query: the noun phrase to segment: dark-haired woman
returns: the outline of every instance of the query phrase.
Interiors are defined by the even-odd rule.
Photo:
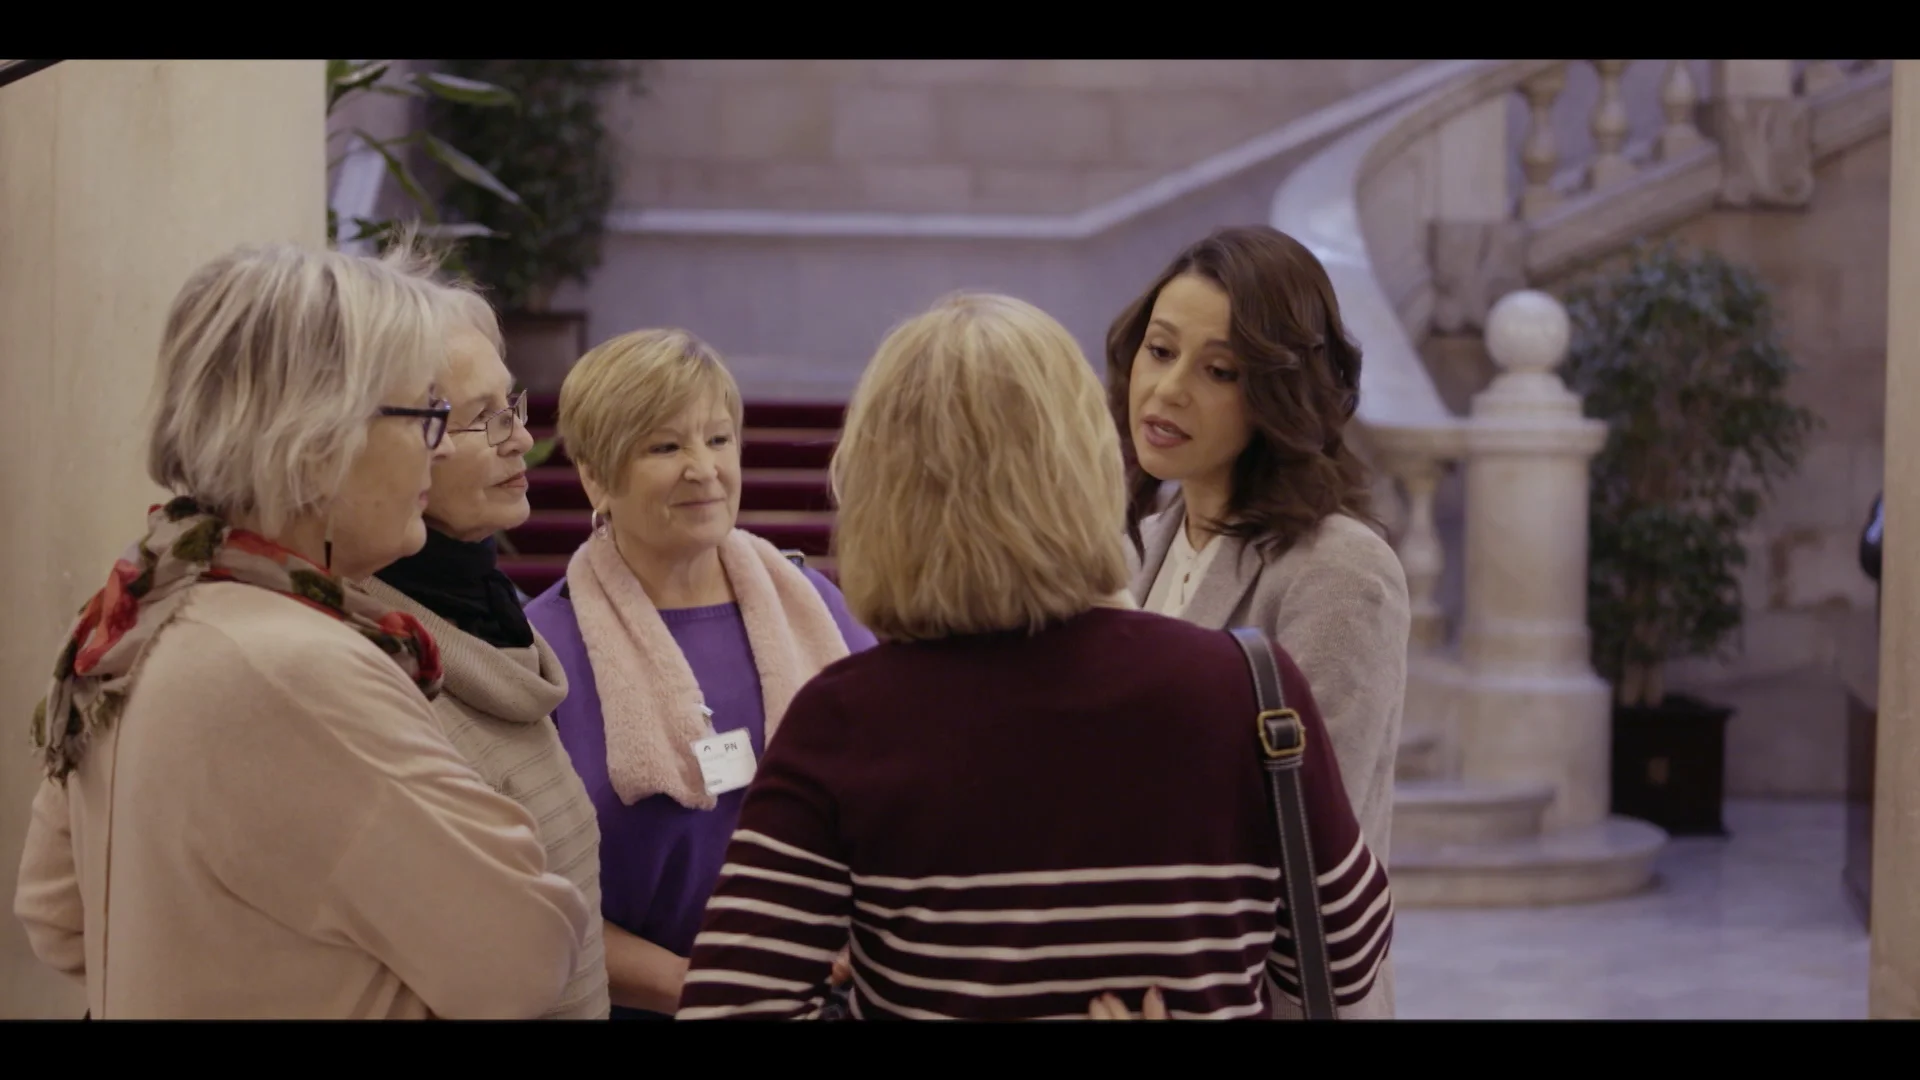
[[[1293,238],[1263,225],[1220,230],[1184,250],[1111,327],[1107,352],[1110,408],[1122,431],[1129,486],[1128,529],[1138,556],[1130,587],[1142,608],[1212,628],[1255,626],[1269,634],[1296,660],[1320,705],[1349,797],[1369,847],[1385,862],[1389,850],[1394,774],[1405,689],[1410,610],[1402,565],[1371,522],[1367,471],[1342,436],[1357,404],[1361,353],[1346,335],[1330,280],[1320,262]],[[1342,1015],[1391,1017],[1392,973],[1383,967],[1368,998]],[[1180,492],[1158,513],[1151,512],[1163,482],[1177,481]]]

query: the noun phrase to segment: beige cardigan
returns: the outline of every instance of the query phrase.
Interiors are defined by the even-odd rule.
[[[1325,721],[1349,799],[1370,849],[1388,868],[1395,767],[1401,729],[1410,627],[1410,608],[1402,563],[1389,545],[1367,525],[1346,515],[1335,515],[1279,558],[1265,561],[1252,546],[1225,536],[1212,541],[1221,545],[1183,614],[1184,620],[1210,628],[1260,627],[1290,654],[1304,674]],[[1184,517],[1184,501],[1176,494],[1165,509],[1140,523],[1144,554],[1133,563],[1132,593],[1143,605]],[[1341,1013],[1352,1018],[1390,1018],[1393,1014],[1393,983],[1390,955],[1367,999]]]
[[[450,740],[493,789],[519,802],[535,817],[551,871],[568,879],[583,893],[591,912],[591,928],[566,991],[542,1019],[608,1019],[610,1002],[602,932],[598,820],[589,795],[573,767],[549,716],[568,693],[566,676],[548,644],[535,633],[535,645],[525,648],[499,648],[468,634],[376,577],[358,586],[380,604],[410,613],[422,622],[439,647],[445,675],[444,691],[433,704],[435,715]]]
[[[40,960],[83,981],[94,1018],[532,1018],[550,1010],[575,972],[592,913],[578,889],[548,869],[532,815],[488,786],[442,733],[424,696],[378,646],[332,617],[268,590],[235,583],[196,584],[185,606],[148,648],[125,711],[94,743],[65,788],[49,780],[37,790],[14,907]]]

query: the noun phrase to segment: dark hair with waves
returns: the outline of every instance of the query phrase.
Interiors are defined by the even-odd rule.
[[[1225,521],[1205,523],[1212,530],[1253,543],[1267,558],[1286,551],[1333,513],[1344,512],[1378,526],[1372,515],[1368,470],[1344,440],[1344,429],[1357,407],[1362,353],[1345,333],[1331,281],[1319,260],[1294,238],[1265,225],[1222,228],[1184,250],[1111,325],[1106,348],[1109,408],[1120,430],[1128,487],[1127,529],[1136,549],[1143,547],[1138,523],[1149,513],[1161,482],[1140,468],[1133,444],[1129,397],[1132,370],[1161,289],[1185,273],[1203,276],[1223,289],[1230,301],[1229,339],[1238,362],[1255,432],[1235,464]]]

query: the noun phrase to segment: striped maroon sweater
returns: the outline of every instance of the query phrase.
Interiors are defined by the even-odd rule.
[[[1263,972],[1297,1002],[1294,958],[1279,883],[1279,844],[1257,751],[1255,694],[1243,654],[1229,635],[1150,613],[1098,608],[1032,636],[1012,633],[880,646],[833,664],[797,694],[761,764],[691,957],[679,1018],[810,1018],[823,1004],[833,957],[851,941],[855,1013],[863,1018],[1082,1019],[1096,994],[1113,990],[1137,1008],[1146,987],[1159,986],[1173,1016],[1252,1019],[1270,1015]],[[1287,696],[1308,730],[1302,777],[1338,1002],[1344,1007],[1364,997],[1390,945],[1393,912],[1385,871],[1363,843],[1309,688],[1293,662],[1277,649]]]

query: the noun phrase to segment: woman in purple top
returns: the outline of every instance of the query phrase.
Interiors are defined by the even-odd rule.
[[[559,430],[594,508],[594,533],[572,558],[565,579],[528,604],[528,619],[550,643],[567,676],[569,695],[553,715],[562,740],[594,803],[601,830],[601,876],[608,971],[614,1019],[667,1019],[676,1008],[694,939],[718,878],[748,784],[793,695],[822,668],[876,640],[850,618],[838,589],[816,572],[798,567],[766,541],[734,527],[739,507],[741,395],[713,349],[683,331],[649,330],[622,335],[592,350],[571,369],[560,394]]]

